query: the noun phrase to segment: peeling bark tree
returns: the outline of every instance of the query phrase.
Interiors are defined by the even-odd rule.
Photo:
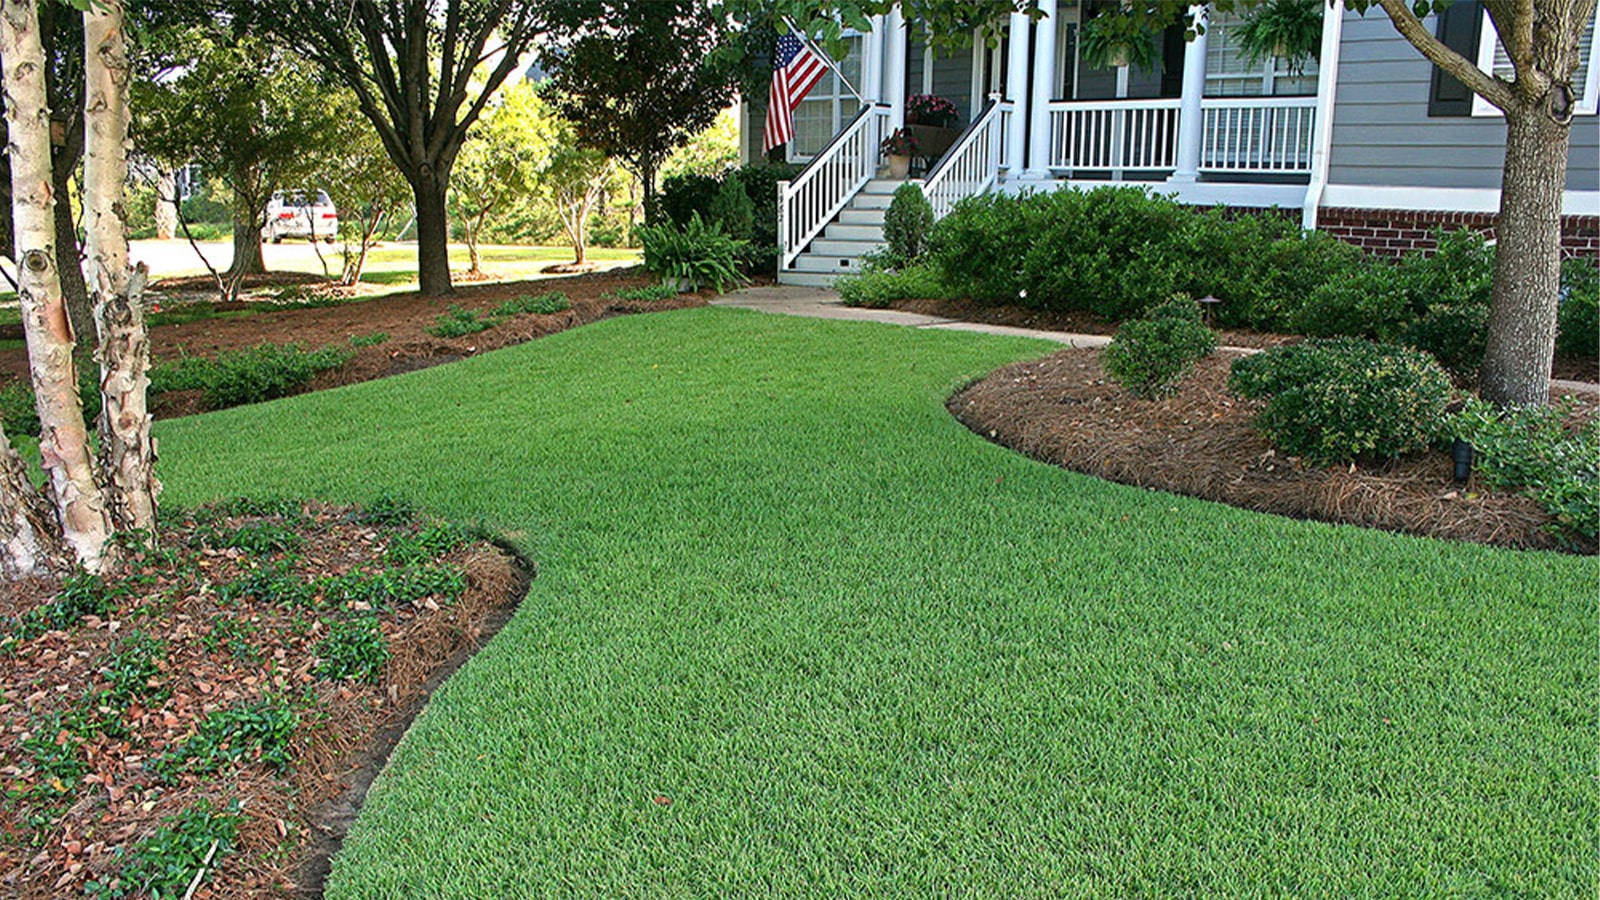
[[[11,447],[4,431],[0,428],[0,583],[56,570],[64,566],[67,555],[61,543],[53,510],[29,479],[22,459]]]
[[[0,40],[13,192],[13,224],[18,255],[18,295],[41,429],[40,452],[62,537],[79,563],[91,571],[99,571],[110,550],[111,525],[97,484],[78,392],[73,353],[73,336],[58,277],[54,243],[54,212],[48,111],[43,77],[44,57],[39,35],[36,0],[0,0]]]
[[[142,270],[136,275],[129,268],[124,193],[127,177],[128,91],[130,74],[121,0],[104,0],[84,13],[86,89],[85,102],[86,150],[84,176],[90,279],[98,338],[97,358],[100,365],[102,403],[99,456],[105,507],[115,530],[143,532],[153,541],[156,527],[156,500],[161,487],[154,474],[155,452],[146,402],[150,353],[140,296],[144,278]]]

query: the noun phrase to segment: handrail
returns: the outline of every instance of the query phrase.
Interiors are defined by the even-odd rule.
[[[932,207],[936,220],[945,216],[960,200],[983,193],[997,181],[1002,160],[1001,147],[1002,131],[999,127],[1003,112],[1009,111],[1012,103],[992,97],[981,115],[969,124],[922,183],[922,191]]]
[[[779,269],[787,269],[806,247],[873,176],[877,170],[883,126],[890,114],[888,105],[865,106],[793,180],[778,182],[778,221]]]

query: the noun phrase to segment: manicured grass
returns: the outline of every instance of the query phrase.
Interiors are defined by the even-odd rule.
[[[951,389],[997,366],[1050,348],[1026,341],[705,309],[612,320],[422,373],[159,425],[168,495],[183,504],[242,491],[365,500],[388,490],[507,532],[540,562],[540,573],[514,621],[440,691],[396,752],[334,868],[329,897],[716,896],[916,897],[1581,895],[1596,883],[1596,560],[1486,549],[1276,518],[1095,481],[1032,462],[966,433],[941,407]]]

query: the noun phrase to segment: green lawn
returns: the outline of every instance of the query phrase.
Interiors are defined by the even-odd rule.
[[[1597,880],[1596,691],[1600,687],[1595,560],[1488,549],[1287,520],[1095,481],[1030,461],[970,435],[941,408],[949,391],[1003,363],[1051,349],[1021,340],[707,309],[616,319],[421,373],[158,425],[168,497],[186,504],[241,491],[362,500],[388,490],[507,532],[540,563],[540,574],[515,619],[438,693],[382,775],[333,872],[328,897],[885,897],[1585,895]]]

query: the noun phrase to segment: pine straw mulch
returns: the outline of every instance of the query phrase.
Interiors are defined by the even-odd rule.
[[[1384,463],[1320,469],[1277,453],[1249,423],[1259,404],[1230,395],[1225,386],[1233,354],[1219,352],[1201,361],[1172,398],[1155,401],[1139,400],[1103,375],[1099,350],[1068,349],[1038,360],[1010,365],[952,396],[946,405],[959,420],[976,433],[1039,460],[1120,483],[1183,494],[1268,513],[1517,548],[1569,549],[1568,544],[1549,530],[1551,520],[1534,501],[1522,495],[1490,490],[1471,480],[1465,486],[1453,483],[1451,455],[1437,450]],[[1578,394],[1579,415],[1595,416],[1600,397]]]
[[[406,509],[380,516],[309,503],[255,505],[241,501],[200,511],[163,529],[160,553],[107,578],[114,598],[108,615],[90,616],[0,649],[0,775],[7,790],[0,811],[0,894],[21,899],[86,896],[88,882],[114,883],[127,860],[150,854],[140,845],[177,814],[204,802],[217,812],[235,809],[240,818],[232,852],[221,843],[209,867],[192,856],[178,865],[182,885],[161,895],[181,898],[200,868],[207,869],[193,897],[319,896],[328,862],[372,778],[431,690],[506,619],[528,583],[523,567],[505,552],[464,531],[420,522]],[[244,574],[286,565],[301,581],[349,574],[433,570],[447,573],[456,586],[397,602],[334,601],[326,582],[296,602],[256,595],[232,598],[223,588]],[[238,740],[239,759],[214,754],[218,771],[173,766],[169,755],[192,737],[209,714],[258,707],[293,710],[298,720],[288,741],[289,766],[277,772],[260,748]],[[336,680],[319,671],[319,649],[334,621],[375,614],[390,654],[374,681]],[[156,672],[130,697],[117,699],[112,678],[129,646],[148,638],[157,641]],[[36,579],[0,598],[5,635],[16,636],[19,616],[51,600],[61,585]],[[254,553],[228,547],[231,530],[282,526],[301,536],[290,551],[260,547]],[[414,548],[410,556],[385,561],[385,553],[398,545]],[[437,539],[418,555],[416,535],[431,533]]]

